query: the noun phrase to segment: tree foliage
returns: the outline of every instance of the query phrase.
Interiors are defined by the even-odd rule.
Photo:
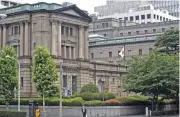
[[[173,54],[170,55],[162,53],[155,52],[151,52],[149,55],[138,57],[134,57],[131,61],[130,63],[129,74],[124,78],[123,83],[123,87],[126,91],[130,91],[138,93],[141,93],[145,95],[148,94],[152,94],[154,98],[156,98],[157,99],[159,95],[167,95],[171,93],[173,89],[173,91],[178,91],[179,83],[179,77],[178,60],[178,56]]]
[[[84,85],[81,89],[81,93],[85,92],[89,92],[94,93],[99,92],[99,90],[97,86],[95,84],[91,83],[90,84]]]
[[[1,49],[3,50],[0,50],[0,96],[1,94],[4,98],[7,106],[8,106],[10,101],[11,101],[13,97],[15,92],[14,93],[15,86],[17,89],[18,75],[18,63],[15,61],[18,60],[17,55],[14,49],[10,46],[6,46]],[[13,57],[11,58],[7,58],[7,56]],[[13,58],[15,59],[12,59]]]
[[[167,31],[163,34],[158,37],[155,42],[155,46],[160,49],[162,49],[166,52],[168,53],[174,51],[178,51],[179,39],[179,30],[169,30]]]
[[[51,56],[49,52],[45,47],[41,46],[40,46],[35,49],[35,50],[33,58],[33,81],[35,82],[36,88],[41,97],[50,97],[55,96],[59,89],[55,84],[55,80],[56,82],[58,78],[58,75],[56,69],[56,65]]]

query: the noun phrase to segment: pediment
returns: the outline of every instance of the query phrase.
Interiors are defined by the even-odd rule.
[[[75,16],[82,17],[81,15],[72,9],[64,11],[62,11],[62,13],[71,15]]]

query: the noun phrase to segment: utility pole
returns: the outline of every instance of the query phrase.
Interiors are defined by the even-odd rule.
[[[60,82],[60,101],[59,99],[60,104],[59,113],[59,117],[62,117],[62,82],[63,74],[63,70],[62,66],[63,62],[60,62],[60,80],[59,78]]]

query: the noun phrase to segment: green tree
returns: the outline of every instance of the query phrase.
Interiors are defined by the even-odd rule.
[[[94,93],[99,92],[99,91],[96,85],[92,83],[85,85],[81,88],[81,93],[85,92],[89,92]]]
[[[35,50],[33,58],[33,71],[32,69],[33,76],[33,80],[35,83],[36,88],[40,96],[43,97],[43,109],[45,114],[45,97],[51,97],[56,95],[59,90],[55,84],[56,80],[57,82],[58,76],[56,68],[56,65],[51,56],[49,52],[46,48],[42,46],[38,46]]]
[[[18,63],[15,61],[16,60],[18,60],[17,55],[14,49],[10,46],[6,46],[1,49],[3,50],[0,50],[0,95],[2,95],[4,97],[7,108],[8,111],[8,107],[10,100],[11,102],[14,95],[15,92],[14,91],[15,87],[17,87],[18,77]],[[14,61],[13,59],[9,58],[6,57],[9,56],[13,58],[15,59]]]
[[[153,98],[153,101],[157,104],[158,97],[161,95],[167,95],[170,91],[176,89],[172,87],[175,85],[179,87],[178,79],[179,79],[178,60],[176,55],[170,55],[162,53],[154,52],[152,52],[148,55],[139,57],[135,57],[131,60],[130,64],[129,73],[123,80],[123,87],[125,90],[126,91],[131,91],[136,93],[140,93],[144,95],[151,94],[152,94]],[[178,89],[177,87],[176,91]]]
[[[163,34],[158,37],[155,42],[155,46],[159,49],[161,50],[159,51],[165,51],[166,53],[173,52],[177,52],[179,48],[178,49],[179,41],[179,30],[169,30],[167,31]]]

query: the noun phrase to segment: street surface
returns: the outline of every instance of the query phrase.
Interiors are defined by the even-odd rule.
[[[150,117],[179,117],[179,115],[163,115],[161,116],[147,116]],[[132,116],[119,116],[122,117],[147,117],[144,115],[134,115]]]

